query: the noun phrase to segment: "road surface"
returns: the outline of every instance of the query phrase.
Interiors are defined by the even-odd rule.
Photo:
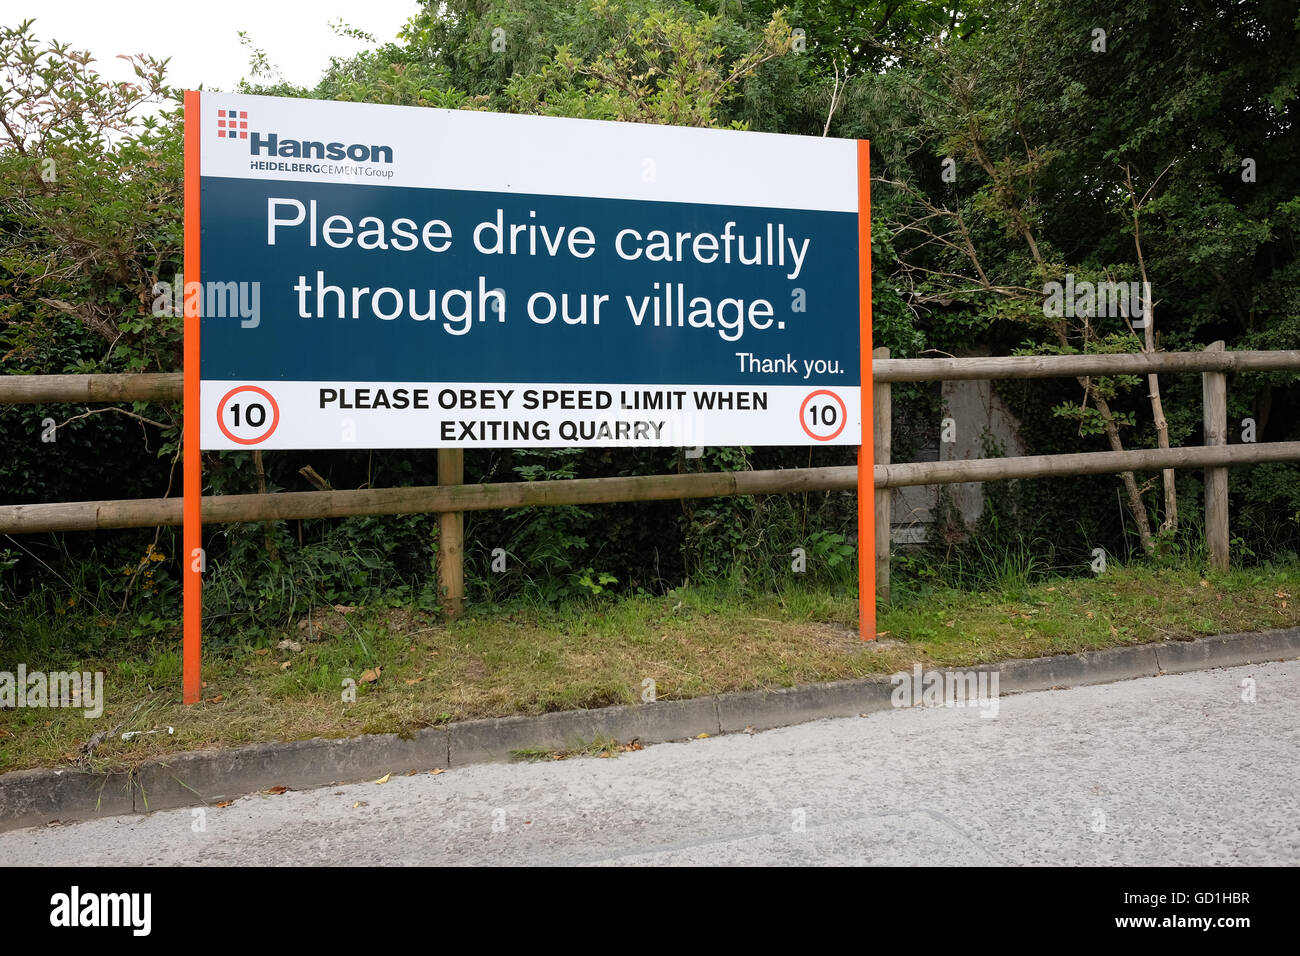
[[[1292,661],[1005,697],[992,719],[973,709],[914,708],[770,731],[659,745],[609,759],[587,758],[531,764],[483,765],[365,784],[242,798],[225,809],[179,810],[0,834],[0,858],[11,864],[345,865],[350,864],[923,864],[1300,864],[1300,662]]]

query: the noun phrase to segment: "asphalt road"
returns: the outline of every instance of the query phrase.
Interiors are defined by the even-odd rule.
[[[972,709],[911,709],[769,731],[655,746],[609,759],[587,758],[535,764],[485,765],[370,783],[240,799],[227,808],[170,811],[0,834],[0,858],[12,865],[161,864],[292,865],[401,864],[1029,864],[1300,864],[1300,662],[1293,661],[1006,697],[992,719]],[[1246,678],[1254,680],[1254,701],[1244,700]]]

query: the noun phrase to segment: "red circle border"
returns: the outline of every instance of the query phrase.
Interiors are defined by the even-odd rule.
[[[243,445],[254,445],[259,444],[271,436],[276,430],[280,422],[280,410],[277,402],[269,392],[259,386],[245,385],[234,388],[225,394],[218,404],[217,411],[217,423],[223,434],[231,441]],[[244,391],[250,391],[258,393],[269,401],[273,412],[273,422],[271,428],[263,435],[257,438],[245,439],[237,437],[226,427],[222,418],[222,412],[228,400],[233,396]]]
[[[819,389],[807,395],[801,404],[799,412],[799,423],[807,435],[817,441],[832,441],[841,434],[847,423],[847,409],[845,401],[833,391],[826,389]],[[809,401],[820,395],[830,396],[837,402],[842,412],[840,426],[836,431],[825,437],[814,434],[807,426],[804,420],[804,414]]]

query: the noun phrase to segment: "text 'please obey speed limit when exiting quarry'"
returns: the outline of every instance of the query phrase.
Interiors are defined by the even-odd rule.
[[[201,445],[207,449],[766,445],[860,444],[864,320],[860,320],[859,145],[856,141],[204,93],[199,163],[201,239]]]

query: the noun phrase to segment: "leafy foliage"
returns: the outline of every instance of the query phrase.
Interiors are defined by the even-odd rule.
[[[363,54],[334,60],[313,88],[286,84],[247,32],[250,71],[240,90],[277,95],[865,138],[872,140],[874,340],[900,357],[986,346],[997,352],[1133,351],[1145,346],[1124,316],[1066,319],[1044,313],[1044,283],[1151,280],[1157,348],[1300,348],[1300,150],[1293,119],[1300,68],[1300,21],[1287,0],[1172,5],[1129,0],[966,0],[953,4],[883,0],[428,0],[392,42],[380,42],[339,21],[334,29],[370,44]],[[85,53],[38,40],[31,22],[0,31],[0,373],[173,371],[180,366],[180,320],[152,312],[153,285],[180,272],[182,175],[179,101],[158,60],[134,57],[135,83],[106,82]],[[810,578],[852,586],[854,496],[827,494],[484,512],[466,518],[470,599],[502,602],[522,593],[550,603],[620,591],[664,593],[685,580],[722,580],[741,590],[778,589],[790,580],[792,549],[805,548]],[[210,535],[209,617],[218,634],[273,627],[324,603],[399,600],[435,607],[436,519],[429,515],[226,526]],[[34,406],[1,406],[0,500],[11,502],[175,495],[180,408],[143,404],[114,411]],[[971,529],[940,521],[927,553],[897,560],[917,580],[1027,579],[1047,568],[1081,568],[1091,546],[1124,555],[1138,545],[1133,506],[1117,503],[1114,479],[1090,477],[986,487],[986,515]],[[152,633],[175,615],[177,533],[167,529],[5,542],[0,551],[0,603],[56,585]],[[1031,454],[1156,444],[1158,439],[1143,379],[999,383]],[[664,448],[469,452],[468,478],[484,482],[852,463],[850,452],[832,449],[708,449],[700,460]],[[212,454],[205,459],[206,493],[306,490],[309,474],[338,488],[430,483],[436,467],[430,451],[356,453]],[[1300,466],[1279,463],[1231,472],[1233,529],[1244,556],[1300,550]],[[1229,388],[1231,420],[1255,419],[1258,441],[1300,440],[1300,388],[1293,374],[1234,375]],[[929,441],[942,405],[933,387],[895,385],[894,460],[909,458]],[[1199,441],[1201,384],[1194,374],[1160,381],[1170,444]],[[1187,551],[1196,533],[1193,505],[1162,547]],[[1139,511],[1160,514],[1157,484],[1133,480]],[[1179,472],[1177,494],[1195,502],[1201,476]],[[494,549],[507,553],[505,573],[491,570]],[[52,418],[58,440],[39,440]]]

